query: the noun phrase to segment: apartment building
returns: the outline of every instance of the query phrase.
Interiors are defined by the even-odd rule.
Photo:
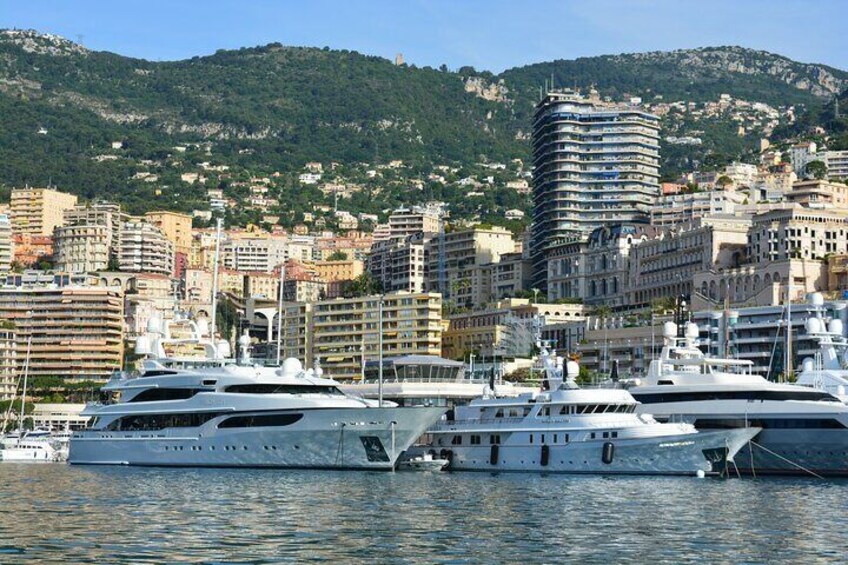
[[[811,208],[848,209],[848,185],[840,183],[822,180],[807,180],[794,183],[791,190],[784,195],[785,201],[794,204],[799,204]]]
[[[426,245],[428,265],[428,291],[439,292],[445,301],[457,307],[471,307],[483,305],[490,299],[490,289],[489,280],[483,266],[500,261],[502,255],[516,252],[516,244],[510,231],[501,227],[482,227],[478,226],[439,234],[431,239]]]
[[[405,291],[421,293],[426,290],[428,270],[426,240],[423,234],[404,237],[396,237],[375,242],[366,262],[366,268],[373,278],[381,283],[384,292]]]
[[[531,243],[531,256],[533,263],[533,286],[546,291],[546,249],[564,240],[583,239],[596,228],[608,223],[647,222],[659,192],[659,118],[638,108],[604,103],[593,90],[587,98],[574,91],[549,92],[537,105],[533,123],[533,223]]]
[[[47,188],[25,188],[12,188],[11,195],[10,211],[13,234],[18,235],[43,236],[52,236],[55,228],[62,225],[64,220],[64,212],[74,207],[77,203],[77,196]]]
[[[502,356],[528,356],[533,344],[533,331],[531,325],[534,319],[538,318],[543,325],[565,322],[579,321],[584,319],[584,307],[580,304],[549,304],[533,303],[529,300],[512,298],[499,301],[484,309],[451,315],[448,319],[448,326],[442,338],[443,357],[450,359],[462,359],[470,353],[483,357]]]
[[[431,207],[426,207],[414,206],[410,208],[399,208],[391,213],[388,220],[389,230],[389,237],[398,237],[403,238],[420,234],[428,234],[433,235],[439,233],[443,228],[442,212],[439,209]]]
[[[248,272],[271,272],[288,259],[288,247],[286,238],[274,237],[253,237],[249,238],[231,238],[221,244],[221,262],[224,267],[233,271]]]
[[[441,356],[442,347],[441,296],[433,293],[411,293],[402,291],[384,295],[320,301],[313,305],[313,356],[320,360],[326,374],[332,378],[341,380],[360,378],[364,361],[377,359],[379,355],[380,318],[378,314],[381,298],[383,303],[383,356],[391,357],[415,354]]]
[[[53,284],[37,284],[26,286],[0,286],[0,318],[14,322],[17,357],[17,371],[22,371],[28,340],[32,339],[29,366],[29,376],[56,376],[79,379],[106,379],[115,371],[121,368],[123,353],[124,323],[124,303],[122,290],[114,287],[82,286],[60,286]]]
[[[654,300],[691,294],[693,289],[693,278],[696,273],[738,266],[744,259],[750,225],[750,219],[733,216],[712,216],[685,228],[665,232],[658,238],[646,240],[631,251],[629,296],[628,303],[632,306],[649,306]]]
[[[129,217],[123,223],[121,231],[121,238],[118,256],[118,264],[121,271],[157,273],[170,276],[174,271],[174,245],[159,229],[142,219]]]
[[[721,214],[734,214],[738,206],[743,204],[747,197],[743,193],[730,190],[713,190],[702,192],[694,192],[664,195],[658,198],[656,203],[650,210],[650,224],[658,228],[670,228],[691,223],[706,216]]]
[[[14,324],[4,320],[0,325],[0,401],[8,400],[15,396],[18,383],[18,367],[16,342],[17,344],[16,332]],[[3,414],[0,414],[0,427],[3,423]]]
[[[157,227],[174,246],[175,252],[189,256],[192,243],[192,219],[190,215],[167,211],[147,212],[144,217],[148,222]]]
[[[108,203],[96,203],[77,206],[65,211],[63,225],[54,229],[54,259],[56,270],[77,273],[93,272],[109,269],[110,259],[116,259],[120,246],[123,218],[119,205]]]
[[[10,218],[7,214],[0,214],[0,273],[6,272],[10,271],[14,256],[14,242]]]
[[[844,180],[848,179],[848,150],[844,150],[840,151],[827,151],[825,154],[825,161],[828,171],[828,178],[832,180]]]
[[[364,262],[356,259],[346,259],[344,260],[334,260],[314,261],[313,266],[317,278],[325,282],[350,281],[355,279],[364,273]]]

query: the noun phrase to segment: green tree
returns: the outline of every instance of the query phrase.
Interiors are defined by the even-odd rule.
[[[807,164],[805,171],[807,176],[819,180],[825,179],[827,175],[828,171],[826,164],[818,159]]]
[[[725,175],[721,175],[716,181],[716,183],[720,188],[725,189],[729,186],[733,184],[733,180],[729,176]]]
[[[337,250],[328,256],[327,261],[344,261],[348,260],[348,254],[341,250]]]

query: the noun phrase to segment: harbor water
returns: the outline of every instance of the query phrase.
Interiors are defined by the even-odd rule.
[[[551,563],[569,561],[583,563],[777,563],[844,562],[848,553],[848,481],[806,479],[736,479],[656,478],[474,473],[356,472],[98,467],[5,464],[0,467],[0,563],[274,563],[313,560],[343,563]]]

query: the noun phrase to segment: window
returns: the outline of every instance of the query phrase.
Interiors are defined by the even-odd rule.
[[[479,435],[471,435],[470,437],[470,441],[471,445],[480,445],[481,443],[481,436]]]
[[[203,391],[203,389],[171,388],[153,388],[142,391],[127,401],[131,403],[136,402],[163,401],[174,400],[182,400],[190,398],[196,394]]]
[[[177,414],[148,414],[142,415],[124,416],[114,421],[107,426],[105,430],[116,431],[150,431],[178,427],[197,427],[202,425],[210,420],[224,414],[220,412],[207,412],[205,413]]]
[[[618,436],[618,432],[616,431],[611,432],[611,438],[617,438]]]
[[[343,396],[343,394],[336,386],[331,386],[304,384],[243,384],[241,385],[231,385],[226,388],[224,392],[231,393],[256,394],[322,394],[336,396]]]
[[[529,443],[532,444],[534,443],[534,438],[533,434],[530,434],[529,437]]]
[[[225,419],[218,424],[218,428],[266,427],[281,426],[287,426],[293,424],[302,419],[303,415],[296,413],[285,413],[283,414],[258,415],[233,416]]]
[[[492,434],[489,439],[490,444],[494,445],[496,444],[500,444],[500,435],[498,434]]]
[[[828,393],[817,391],[784,391],[753,390],[749,391],[718,391],[667,393],[641,394],[636,391],[634,395],[640,402],[647,404],[670,402],[681,402],[736,399],[753,400],[802,400],[839,402],[839,400]]]
[[[462,436],[458,435],[454,435],[451,441],[452,446],[453,445],[462,445]]]

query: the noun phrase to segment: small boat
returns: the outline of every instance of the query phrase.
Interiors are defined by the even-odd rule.
[[[421,455],[412,457],[398,462],[398,470],[421,471],[440,471],[448,465],[449,459],[437,458],[431,453],[426,453]]]
[[[48,441],[22,439],[13,446],[0,449],[0,461],[5,462],[42,462],[47,463],[64,461],[66,456],[62,451],[56,448]]]

